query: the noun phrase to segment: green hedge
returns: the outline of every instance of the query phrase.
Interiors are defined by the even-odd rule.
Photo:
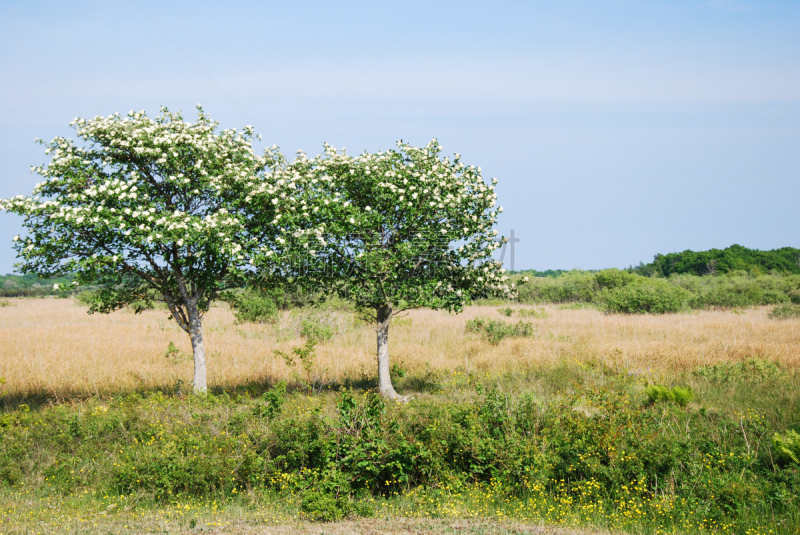
[[[687,308],[699,309],[712,308],[734,308],[791,303],[800,304],[800,275],[751,275],[744,272],[733,272],[726,275],[714,276],[674,275],[668,278],[647,277],[623,270],[610,269],[597,272],[572,271],[555,278],[534,278],[527,284],[520,287],[519,300],[523,303],[590,303],[610,312],[641,313],[655,313],[674,312]]]
[[[624,286],[601,290],[595,298],[595,302],[604,310],[611,313],[647,313],[658,314],[678,312],[687,308],[692,294],[682,288],[672,285],[666,281],[655,279],[646,279],[635,281]]]

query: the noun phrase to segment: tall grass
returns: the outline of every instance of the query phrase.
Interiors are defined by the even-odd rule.
[[[411,376],[451,372],[512,373],[564,362],[590,362],[636,370],[688,371],[700,365],[743,361],[754,357],[774,361],[791,371],[800,368],[800,319],[769,320],[767,306],[737,313],[716,310],[658,316],[609,316],[592,309],[567,310],[545,305],[546,317],[526,320],[535,324],[535,337],[506,338],[495,344],[465,330],[466,322],[480,316],[497,320],[506,320],[493,306],[475,306],[458,315],[427,310],[412,311],[407,319],[396,321],[390,331],[390,350],[393,363],[400,363]],[[166,359],[165,352],[172,341],[181,353],[192,354],[188,336],[168,320],[164,310],[150,310],[137,314],[121,311],[108,315],[86,315],[86,308],[69,299],[11,299],[12,306],[0,307],[0,376],[7,381],[3,387],[8,395],[43,395],[56,397],[172,387],[191,378],[192,359]],[[314,373],[326,382],[367,381],[375,374],[375,334],[371,327],[346,311],[323,311],[317,319],[313,310],[304,309],[302,314],[283,312],[277,324],[238,324],[225,304],[211,308],[204,321],[210,384],[220,389],[292,379],[293,370],[273,354],[275,349],[287,352],[304,343],[302,322],[319,321],[333,336],[317,346]]]

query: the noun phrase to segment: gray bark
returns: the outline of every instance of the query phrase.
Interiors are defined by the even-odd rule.
[[[194,371],[193,384],[195,392],[203,394],[207,392],[206,362],[204,345],[202,333],[202,318],[197,308],[196,303],[192,302],[187,308],[189,319],[189,333],[191,340],[193,350],[194,364]]]
[[[377,353],[379,377],[379,391],[385,397],[395,399],[400,398],[391,383],[389,357],[388,338],[392,310],[391,305],[387,304],[377,309]]]

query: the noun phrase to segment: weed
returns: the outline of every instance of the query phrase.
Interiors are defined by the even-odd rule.
[[[498,311],[501,315],[508,317],[512,316],[515,310],[509,307],[502,307],[504,308],[499,308]]]
[[[5,307],[14,306],[10,301],[6,300],[0,300],[0,307]]]
[[[671,387],[671,389],[662,385],[651,385],[646,387],[645,393],[651,403],[667,402],[672,403],[685,408],[694,398],[694,394],[691,389],[678,386]]]
[[[192,358],[191,356],[183,352],[177,347],[173,341],[170,341],[168,346],[164,354],[165,358],[174,365],[180,364]]]
[[[312,373],[314,367],[316,356],[316,342],[313,338],[309,338],[303,346],[291,348],[293,356],[277,349],[273,351],[274,355],[283,359],[287,367],[294,369],[293,375],[296,381],[302,385],[308,392],[320,392],[328,384],[322,380],[321,375]],[[302,375],[299,370],[303,371]]]

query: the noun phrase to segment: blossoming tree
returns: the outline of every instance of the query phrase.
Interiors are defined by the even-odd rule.
[[[514,296],[515,292],[499,262],[491,260],[491,253],[503,243],[493,228],[501,208],[495,208],[494,179],[489,185],[482,177],[480,168],[464,165],[457,154],[453,160],[441,157],[442,149],[435,139],[423,149],[399,142],[396,150],[352,157],[327,145],[324,154],[310,160],[302,154],[289,166],[293,175],[303,177],[307,186],[295,199],[294,247],[277,251],[277,263],[293,275],[295,284],[312,291],[322,289],[352,300],[360,309],[371,311],[376,324],[379,389],[384,396],[398,398],[390,377],[388,338],[391,318],[405,310],[421,307],[459,311],[474,298],[492,295]],[[256,265],[265,266],[276,262],[270,251],[256,256]]]
[[[194,357],[194,389],[199,392],[207,391],[206,362],[201,320],[213,299],[229,284],[240,284],[253,252],[281,235],[279,225],[263,225],[263,219],[272,220],[281,212],[293,184],[273,179],[283,164],[279,152],[270,148],[260,157],[252,150],[253,128],[221,130],[199,106],[197,122],[185,123],[181,115],[162,108],[162,115],[152,119],[143,112],[82,119],[71,122],[84,146],[59,136],[46,146],[52,158],[48,165],[31,168],[46,179],[35,187],[32,197],[19,196],[0,201],[0,208],[23,216],[27,237],[15,238],[22,271],[48,278],[75,272],[77,284],[93,284],[101,287],[89,311],[107,313],[142,299],[151,299],[154,291],[161,295],[176,323],[190,335]],[[250,209],[253,195],[261,201],[257,218]]]

